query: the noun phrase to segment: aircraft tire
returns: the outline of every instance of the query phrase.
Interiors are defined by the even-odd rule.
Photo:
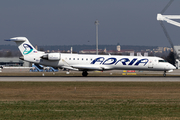
[[[83,77],[87,77],[88,73],[87,71],[83,71],[82,74]]]
[[[166,77],[166,71],[164,71],[163,76]]]

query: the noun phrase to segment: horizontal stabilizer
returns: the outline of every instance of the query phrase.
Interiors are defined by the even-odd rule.
[[[27,41],[27,38],[25,37],[13,37],[15,38],[5,39],[5,41],[9,41],[20,42]]]

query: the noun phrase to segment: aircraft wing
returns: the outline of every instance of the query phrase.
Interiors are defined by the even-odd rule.
[[[78,69],[70,67],[71,66],[63,66],[61,67],[66,69],[78,71]]]
[[[76,65],[71,65],[67,63],[64,59],[61,60],[64,62],[64,66],[61,67],[72,70],[77,70],[81,71],[85,70],[90,71],[99,70],[100,71],[105,70],[109,70],[112,68],[103,66],[95,65],[78,65],[80,64]]]
[[[81,70],[90,70],[88,71],[95,70],[99,70],[100,71],[105,70],[109,69],[107,70],[111,69],[106,67],[102,66],[104,67],[97,65],[73,65],[70,67],[75,68]]]

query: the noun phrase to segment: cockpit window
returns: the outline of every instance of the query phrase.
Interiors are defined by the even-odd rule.
[[[164,60],[159,60],[159,62],[167,62]]]

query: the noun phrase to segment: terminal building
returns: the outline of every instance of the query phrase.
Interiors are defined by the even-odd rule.
[[[180,46],[174,46],[174,52],[176,56],[176,68],[179,69],[180,69]]]
[[[30,63],[28,62],[23,61],[18,58],[20,57],[0,57],[0,66],[7,67],[30,67]]]

